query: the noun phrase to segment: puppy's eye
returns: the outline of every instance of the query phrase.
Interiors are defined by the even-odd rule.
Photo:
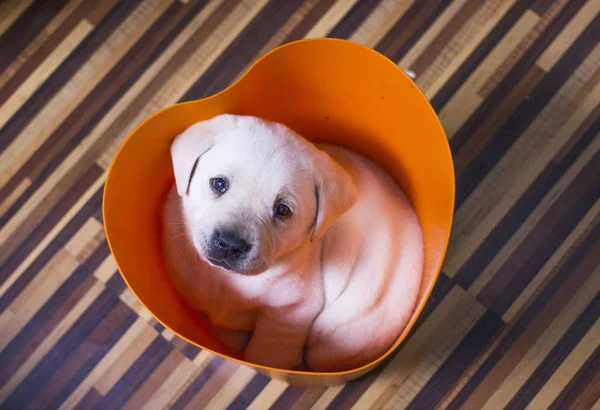
[[[227,191],[228,187],[228,183],[226,179],[222,178],[211,178],[210,181],[211,188],[216,192],[220,194],[224,194]]]
[[[278,204],[275,208],[274,210],[275,216],[283,218],[291,216],[292,213],[290,208],[286,205],[282,204]]]

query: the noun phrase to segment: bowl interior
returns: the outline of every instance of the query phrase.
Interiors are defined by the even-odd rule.
[[[373,51],[345,40],[304,40],[286,45],[268,54],[256,63],[239,81],[225,91],[205,99],[168,107],[145,121],[128,138],[119,151],[111,167],[105,188],[104,205],[105,226],[110,246],[121,272],[130,288],[156,319],[185,339],[212,351],[230,356],[212,335],[205,317],[189,309],[173,289],[165,273],[161,252],[161,206],[165,194],[173,182],[169,148],[174,137],[195,122],[223,113],[248,114],[284,123],[312,141],[339,144],[373,159],[395,178],[408,195],[420,219],[425,240],[425,266],[418,307],[408,327],[399,338],[395,348],[409,331],[428,298],[441,267],[449,236],[454,204],[454,176],[451,156],[443,129],[426,99],[409,78],[395,64]]]

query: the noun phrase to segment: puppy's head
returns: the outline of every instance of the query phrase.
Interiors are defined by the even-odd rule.
[[[356,196],[356,189],[349,175],[327,155],[283,125],[264,121],[253,117],[223,115],[193,125],[176,138],[171,148],[177,191],[181,198],[187,230],[198,253],[211,264],[234,272],[251,275],[258,274],[275,265],[283,255],[287,255],[306,241],[319,239],[324,235],[331,223],[352,206]]]

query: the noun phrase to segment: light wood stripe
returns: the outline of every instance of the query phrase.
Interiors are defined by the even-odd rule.
[[[527,11],[488,55],[486,59],[482,62],[469,78],[445,106],[439,115],[440,119],[449,138],[452,138],[456,132],[472,114],[483,100],[477,93],[482,84],[488,79],[514,49],[522,37],[526,36],[539,21],[539,16],[532,12]]]
[[[89,218],[80,229],[65,246],[65,250],[71,254],[77,261],[82,261],[81,254],[84,253],[89,242],[93,240],[99,233],[103,232],[103,225],[94,218]]]
[[[29,6],[35,0],[7,0],[0,4],[0,35],[7,31],[10,27]]]
[[[60,249],[54,256],[25,288],[7,309],[0,316],[0,323],[2,330],[0,333],[0,352],[9,343],[60,286],[61,284],[65,282],[78,265],[77,261],[69,254],[64,250]],[[4,318],[10,316],[10,321]]]
[[[158,335],[154,329],[140,324],[141,329],[136,336],[120,353],[116,358],[110,367],[107,367],[105,372],[93,383],[93,386],[100,394],[105,395],[117,382],[123,374],[127,371]]]
[[[530,410],[541,408],[548,408],[571,379],[592,354],[600,345],[600,319],[598,319],[594,325],[581,340],[563,363],[546,383],[531,402],[527,408]]]
[[[61,337],[65,334],[83,313],[96,299],[104,289],[103,285],[99,283],[95,283],[51,332],[46,336],[44,340],[27,359],[0,390],[0,403],[12,393],[18,386],[31,372],[56,344]]]
[[[478,294],[488,283],[502,265],[522,243],[564,191],[571,185],[579,173],[592,159],[596,153],[600,151],[600,138],[596,138],[590,146],[575,162],[529,216],[504,246],[498,252],[486,268],[481,273],[469,288],[469,291],[473,294]]]
[[[145,329],[148,334],[147,325],[144,321],[137,319],[110,350],[70,395],[61,405],[60,409],[65,410],[74,408],[90,389],[117,363],[124,351],[139,338]]]
[[[469,0],[454,0],[436,20],[420,39],[398,63],[399,66],[407,71],[414,62],[425,50],[447,25],[451,23],[461,9]]]
[[[244,366],[240,366],[207,405],[206,408],[227,408],[248,383],[256,373],[255,371],[248,367]]]
[[[556,38],[553,42],[540,57],[537,61],[538,66],[547,71],[552,68],[564,53],[587,26],[600,11],[600,2],[596,1],[588,1],[579,11],[576,15]]]
[[[27,268],[43,251],[73,217],[93,195],[101,187],[104,182],[104,177],[100,177],[96,182],[91,185],[75,204],[61,219],[28,256],[7,279],[0,287],[0,297],[15,283]]]
[[[151,314],[147,310],[139,301],[135,295],[128,289],[125,289],[119,296],[122,301],[126,304],[134,311],[143,319],[148,323],[152,318]]]
[[[436,95],[439,90],[452,74],[454,74],[460,65],[475,49],[510,8],[516,0],[507,0],[500,2],[500,8],[493,11],[493,15],[486,21],[484,25],[474,38],[466,44],[462,50],[452,61],[440,76],[429,86],[425,87],[425,93],[428,98],[431,98]],[[486,11],[484,7],[482,11]]]
[[[593,227],[597,225],[600,221],[600,198],[582,219],[547,262],[510,307],[503,316],[504,322],[512,322],[521,312],[533,296],[537,289],[542,287],[545,281],[547,281],[552,273],[563,264],[565,255],[585,237]]]
[[[410,0],[382,0],[368,17],[363,22],[353,34],[349,38],[349,40],[372,47],[382,38],[374,35],[377,31],[382,32],[381,27],[386,24],[386,22],[391,21],[390,17],[396,18],[398,12],[404,10],[413,2]]]
[[[0,127],[4,126],[8,120],[36,90],[58,67],[67,57],[94,28],[88,21],[82,20],[62,42],[27,79],[20,86],[0,108]]]
[[[387,33],[415,2],[415,0],[406,0],[402,1],[389,2],[389,8],[384,9],[388,11],[384,17],[386,18],[383,22],[365,42],[369,47],[373,47],[380,42]]]
[[[433,335],[430,348],[422,350],[423,354],[415,364],[415,366],[408,378],[396,389],[392,398],[385,403],[383,409],[397,409],[406,407],[426,384],[464,337],[481,317],[485,310],[478,302],[473,299],[466,298],[466,300],[460,308],[453,311],[452,316],[443,326],[443,332]]]
[[[74,0],[65,5],[47,25],[39,33],[31,42],[28,46],[21,50],[19,54],[11,63],[0,75],[0,88],[9,82],[20,70],[24,68],[26,63],[31,63],[32,58],[44,45],[53,34],[54,36],[56,32],[81,4],[83,0]],[[32,3],[29,1],[24,1],[20,3]],[[35,61],[36,65],[41,62]]]
[[[184,359],[170,376],[165,381],[160,387],[149,399],[143,406],[142,409],[147,410],[151,410],[165,408],[177,393],[192,377],[198,373],[198,369],[193,362]]]
[[[138,36],[148,29],[170,3],[170,1],[148,0],[134,11],[86,62],[83,66],[61,91],[54,96],[10,145],[0,156],[0,187],[6,184],[7,180],[14,175],[20,165],[26,161],[35,151],[84,99],[98,82],[105,76],[133,45]]]
[[[288,385],[284,382],[277,380],[271,380],[254,400],[248,407],[248,410],[256,410],[267,409],[271,407],[284,391]]]
[[[503,62],[480,88],[478,91],[478,95],[483,98],[489,97],[491,92],[494,91],[499,84],[505,77],[531,49],[539,39],[543,32],[547,29],[549,24],[563,11],[566,4],[568,4],[568,0],[557,0],[551,4],[547,11],[541,14],[538,22],[519,42]]]
[[[110,278],[118,269],[113,257],[109,254],[96,270],[93,275],[100,281],[105,284]]]
[[[315,404],[311,406],[310,410],[325,410],[331,403],[340,392],[344,386],[340,385],[336,386],[327,388],[315,403]]]
[[[484,409],[491,409],[505,408],[509,401],[564,334],[567,329],[597,294],[600,289],[600,266],[590,277],[587,282],[583,285],[577,294],[573,295],[571,302],[539,337],[536,342],[485,404]]]
[[[445,267],[448,273],[453,276],[483,240],[496,225],[521,195],[530,185],[548,163],[561,149],[568,141],[573,132],[583,123],[600,101],[600,84],[596,84],[576,111],[568,119],[559,118],[563,122],[561,127],[548,138],[544,138],[535,149],[515,144],[496,168],[497,177],[493,170],[478,188],[457,212],[457,219],[464,222],[471,215],[482,206],[482,202],[476,200],[481,196],[494,193],[494,202],[490,204],[492,208],[483,213],[484,219],[475,227],[469,227],[470,236],[461,236],[462,230],[460,226],[456,227],[450,247],[450,257],[446,260]],[[495,178],[506,177],[501,171],[507,168],[512,168],[515,180],[509,184],[496,182]],[[525,133],[537,134],[522,144],[532,145],[532,138],[540,138],[548,134],[537,135],[538,123],[534,123]],[[506,191],[499,195],[494,191],[486,191],[489,185],[496,186],[502,185]],[[564,105],[565,101],[559,93],[555,98],[558,104]],[[525,164],[525,171],[522,167],[519,172],[513,168],[515,164]],[[547,111],[550,118],[554,109],[561,109],[548,105]],[[533,159],[523,158],[526,154],[534,155]],[[568,83],[563,89],[573,92]],[[540,121],[539,126],[544,128],[548,125]],[[555,116],[553,121],[558,122]]]
[[[346,15],[349,10],[356,4],[358,0],[338,0],[309,32],[307,33],[306,38],[314,38],[326,36],[329,32],[342,17]]]
[[[298,9],[286,22],[271,38],[260,50],[246,67],[247,70],[256,60],[258,58],[281,44],[303,20],[314,7],[318,4],[318,0],[308,0],[303,2],[301,6]]]
[[[6,212],[14,203],[25,191],[31,184],[31,180],[28,178],[24,178],[17,186],[8,196],[4,198],[0,204],[0,217],[2,217]]]

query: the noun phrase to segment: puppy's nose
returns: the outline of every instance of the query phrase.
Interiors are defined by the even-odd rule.
[[[252,245],[250,244],[236,232],[232,231],[216,231],[214,237],[214,246],[224,251],[229,251],[231,257],[232,256],[248,252],[251,249]]]

